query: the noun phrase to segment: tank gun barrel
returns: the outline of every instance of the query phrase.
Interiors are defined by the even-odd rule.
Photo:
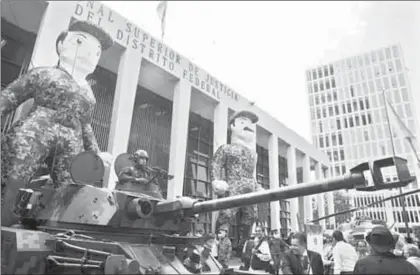
[[[416,179],[409,172],[406,160],[399,157],[391,157],[363,163],[353,168],[345,175],[335,178],[300,184],[257,192],[222,198],[206,201],[198,201],[188,197],[181,197],[174,201],[161,202],[157,204],[154,213],[158,215],[168,213],[176,212],[181,210],[184,211],[184,215],[190,216],[196,214],[255,204],[299,197],[344,189],[355,189],[361,191],[373,191],[403,187]],[[394,166],[396,170],[397,178],[395,182],[385,182],[381,168]],[[371,181],[369,183],[364,176],[366,172],[370,177]]]
[[[348,174],[346,175],[332,179],[328,179],[315,182],[305,183],[273,189],[230,197],[222,198],[214,200],[200,202],[196,202],[193,206],[192,212],[195,214],[198,213],[216,211],[228,208],[237,207],[241,207],[247,205],[257,204],[263,202],[269,202],[299,197],[305,195],[310,195],[343,189],[352,189],[358,186],[365,186],[365,179],[363,174]]]
[[[398,157],[391,157],[363,163],[353,168],[345,175],[335,178],[322,180],[314,182],[300,184],[252,193],[206,201],[192,203],[191,212],[195,214],[220,210],[235,207],[240,207],[255,204],[299,197],[344,189],[355,189],[361,191],[374,191],[394,188],[403,187],[415,180],[415,177],[411,176],[408,168],[406,160]],[[397,177],[397,181],[388,183],[385,183],[381,169],[392,166],[395,166]],[[372,183],[370,186],[364,175],[365,171],[369,175]]]

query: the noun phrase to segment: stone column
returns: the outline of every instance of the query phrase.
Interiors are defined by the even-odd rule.
[[[312,197],[314,196],[310,195],[312,196],[304,196],[304,223],[305,223],[313,218],[312,205]],[[311,173],[310,160],[309,156],[305,154],[303,158],[303,183],[307,183],[311,181]]]
[[[108,151],[113,155],[114,159],[123,153],[127,152],[131,128],[132,119],[140,71],[142,59],[140,52],[129,48],[122,53],[119,64],[114,98],[108,145]],[[104,186],[110,189],[114,189],[117,178],[114,169],[113,164],[106,172],[105,182]]]
[[[278,160],[279,156],[278,149],[278,137],[274,134],[270,134],[268,142],[269,164],[269,171],[270,189],[274,189],[279,187],[279,165]],[[271,224],[270,226],[272,230],[277,229],[280,231],[281,226],[280,225],[280,201],[275,201],[270,203],[270,210]]]
[[[168,181],[168,185],[167,200],[173,200],[183,195],[184,175],[185,166],[188,135],[189,114],[190,110],[191,90],[191,86],[187,81],[181,80],[176,85],[174,90],[172,115],[171,134],[170,149],[169,170],[169,174],[174,176],[174,179]]]
[[[326,193],[322,193],[317,195],[317,200],[318,216],[321,217],[325,216],[325,209],[324,194]],[[318,162],[317,162],[315,166],[316,180],[323,180],[324,178],[323,172],[322,169],[322,164]],[[319,223],[325,230],[325,226],[326,228],[325,220],[321,220]]]
[[[215,153],[220,146],[227,143],[228,123],[228,106],[223,102],[219,102],[216,106],[214,110],[213,129],[214,132],[213,137],[213,153]],[[213,211],[212,214],[212,232],[216,232],[216,222],[218,215],[219,211]],[[213,192],[213,198],[216,198],[216,196]]]
[[[296,158],[296,150],[294,146],[290,145],[287,150],[287,157],[288,179],[288,185],[292,186],[297,184],[297,179]],[[298,198],[292,198],[294,199],[289,199],[290,205],[291,224],[291,228],[292,232],[296,232],[299,228],[297,216],[299,212],[299,209]]]

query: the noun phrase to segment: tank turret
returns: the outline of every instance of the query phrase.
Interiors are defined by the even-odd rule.
[[[184,196],[172,202],[132,190],[112,190],[96,186],[102,177],[104,170],[101,160],[91,153],[82,153],[73,163],[71,171],[73,182],[64,184],[29,184],[27,189],[21,189],[15,204],[15,215],[19,216],[22,224],[18,227],[2,227],[2,256],[2,268],[8,273],[37,274],[47,272],[58,274],[65,272],[93,274],[99,270],[103,274],[143,274],[147,273],[170,274],[189,274],[182,263],[184,256],[180,256],[185,247],[203,247],[208,237],[184,237],[177,235],[189,231],[198,213],[210,212],[228,208],[292,198],[343,189],[351,189],[371,191],[405,186],[414,180],[407,168],[406,160],[396,157],[364,163],[350,170],[348,174],[341,177],[306,183],[242,195],[206,201],[200,201]],[[395,165],[399,180],[391,183],[384,183],[381,168]],[[219,264],[208,254],[205,259],[208,272],[219,274],[224,272]],[[364,175],[367,171],[373,178],[372,185],[368,185]],[[34,262],[34,267],[30,267],[24,262]],[[14,255],[15,260],[8,259],[8,255]]]

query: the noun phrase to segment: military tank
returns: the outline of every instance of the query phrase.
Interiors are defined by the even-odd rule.
[[[395,157],[360,164],[341,177],[306,183],[258,192],[207,201],[201,201],[186,197],[180,197],[173,201],[164,200],[132,189],[128,190],[123,188],[112,189],[102,188],[100,183],[104,174],[104,166],[99,157],[92,153],[88,152],[80,155],[74,160],[70,169],[73,181],[65,184],[32,182],[27,184],[25,189],[20,189],[17,197],[13,214],[19,218],[20,223],[14,226],[1,228],[2,273],[13,274],[193,274],[183,265],[183,260],[190,255],[199,252],[200,260],[206,267],[199,270],[203,274],[224,274],[241,273],[230,269],[224,269],[210,254],[206,246],[206,236],[202,237],[180,236],[180,232],[190,231],[197,214],[253,204],[314,194],[342,189],[355,189],[365,191],[372,191],[405,186],[414,180],[407,168],[406,160]],[[381,168],[387,166],[396,166],[398,174],[398,182],[384,183]],[[116,172],[122,168],[125,160],[129,166],[129,158],[122,155],[116,163],[115,168]],[[373,177],[373,185],[369,187],[364,175],[367,171]]]

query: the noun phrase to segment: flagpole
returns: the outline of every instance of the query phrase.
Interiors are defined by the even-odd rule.
[[[385,88],[382,91],[386,116],[389,131],[391,139],[391,145],[393,153],[393,156],[396,157],[396,153],[393,135],[391,125],[390,123],[388,110],[387,105],[387,101],[385,92]],[[407,238],[410,238],[410,234],[408,222],[408,214],[406,210],[405,203],[405,197],[401,195],[400,199],[400,203],[402,206],[403,221],[404,221],[407,234]],[[401,194],[403,193],[402,188],[403,187],[399,187],[399,193]]]

